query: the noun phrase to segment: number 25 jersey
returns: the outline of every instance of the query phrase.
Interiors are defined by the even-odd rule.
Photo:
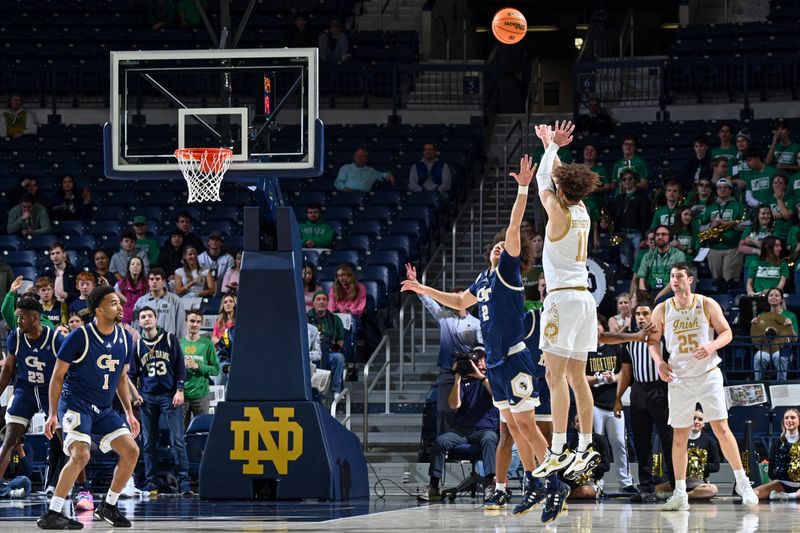
[[[708,343],[714,339],[714,334],[706,306],[705,297],[696,293],[691,304],[687,309],[678,309],[675,304],[675,299],[671,298],[664,303],[664,335],[665,345],[670,354],[669,363],[678,377],[692,377],[701,375],[717,367],[721,361],[716,352],[701,360],[697,360],[692,353],[695,349]]]

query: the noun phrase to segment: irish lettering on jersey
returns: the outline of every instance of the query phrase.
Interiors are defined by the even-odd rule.
[[[691,377],[703,374],[718,366],[721,360],[715,353],[705,359],[699,360],[694,357],[694,350],[711,342],[714,338],[713,331],[707,311],[705,297],[701,295],[694,295],[693,301],[687,308],[678,308],[673,297],[664,303],[664,338],[666,347],[670,354],[669,362],[678,377]]]

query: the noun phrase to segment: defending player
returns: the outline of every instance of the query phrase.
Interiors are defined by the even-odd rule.
[[[6,437],[0,450],[0,478],[6,472],[12,453],[22,441],[25,432],[33,415],[48,408],[48,384],[56,363],[56,355],[63,342],[63,337],[50,328],[43,326],[39,320],[43,309],[37,298],[26,296],[17,301],[15,313],[18,327],[9,333],[7,340],[8,355],[0,373],[0,391],[4,391],[10,382],[15,368],[17,376],[13,398],[5,414],[6,428]],[[47,469],[54,467],[62,453],[60,439],[51,442]]]
[[[552,444],[546,459],[533,473],[538,477],[547,477],[546,488],[547,497],[542,517],[543,523],[557,518],[569,493],[569,486],[558,479],[557,473],[563,471],[564,479],[573,480],[590,471],[600,462],[599,454],[591,449],[593,406],[591,391],[585,379],[585,367],[588,353],[597,347],[596,304],[588,289],[586,262],[591,221],[582,199],[597,186],[598,177],[585,166],[574,164],[561,165],[557,158],[557,150],[571,142],[574,128],[571,122],[556,123],[554,130],[544,124],[536,128],[536,133],[546,148],[536,176],[540,199],[548,216],[543,255],[543,266],[547,289],[543,312],[540,345],[544,355],[547,380],[552,398],[553,432]],[[570,451],[565,445],[570,401],[569,386],[574,392],[580,425],[577,453]]]
[[[674,429],[672,451],[672,458],[675,477],[675,492],[661,508],[666,511],[689,510],[686,486],[687,448],[696,404],[700,403],[706,418],[710,423],[726,459],[731,465],[736,481],[736,490],[745,505],[758,505],[758,499],[744,470],[737,443],[727,424],[728,416],[723,385],[723,377],[718,365],[722,362],[716,352],[732,341],[732,331],[718,303],[712,299],[691,292],[694,273],[687,263],[676,263],[670,270],[670,285],[675,296],[657,305],[653,312],[653,332],[648,339],[650,354],[657,366],[660,378],[668,383],[669,423]],[[659,347],[662,334],[669,357],[668,361],[663,360]]]
[[[512,209],[509,225],[505,233],[496,235],[489,252],[490,267],[479,275],[469,289],[459,294],[445,293],[423,285],[415,280],[403,280],[402,291],[411,291],[431,297],[443,305],[455,309],[466,309],[477,303],[487,358],[487,365],[494,402],[507,422],[528,478],[535,464],[535,457],[543,461],[547,445],[536,424],[534,410],[539,403],[533,360],[523,340],[528,332],[524,326],[524,290],[521,273],[528,270],[532,250],[529,241],[520,239],[520,224],[523,218],[528,195],[528,187],[533,177],[533,163],[527,155],[520,160],[520,174],[511,174],[519,184],[518,195]],[[534,491],[530,483],[526,488],[522,501],[514,510],[515,515],[526,512],[543,499],[543,495]]]
[[[70,459],[62,470],[55,492],[48,509],[36,523],[41,529],[80,529],[84,525],[62,514],[65,501],[79,473],[89,461],[92,437],[99,441],[99,449],[105,453],[113,450],[119,457],[110,488],[105,499],[95,510],[94,516],[118,527],[130,527],[131,523],[122,515],[117,506],[117,499],[134,470],[139,451],[134,439],[139,431],[139,425],[132,410],[127,379],[121,379],[126,375],[133,346],[131,336],[119,324],[122,318],[122,306],[112,287],[100,286],[93,289],[88,299],[90,309],[95,315],[94,321],[71,332],[58,352],[57,359],[49,387],[49,416],[45,424],[45,435],[51,439],[60,419],[64,437],[64,451]],[[126,414],[129,427],[111,406],[115,395],[119,396]]]

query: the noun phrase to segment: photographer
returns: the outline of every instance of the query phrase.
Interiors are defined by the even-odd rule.
[[[480,445],[485,475],[484,486],[489,486],[494,482],[496,449],[498,440],[499,411],[493,406],[490,384],[486,377],[485,351],[480,345],[469,354],[460,354],[457,361],[453,364],[454,383],[448,397],[448,402],[451,409],[457,410],[453,430],[439,436],[434,443],[433,454],[429,470],[430,483],[426,491],[417,497],[422,501],[441,501],[439,486],[448,451],[459,445],[470,443]]]
[[[438,323],[440,328],[440,345],[437,363],[439,370],[436,383],[438,391],[437,416],[437,434],[441,435],[449,431],[453,426],[455,412],[448,406],[447,399],[453,384],[453,374],[451,370],[454,352],[469,352],[477,345],[483,343],[480,327],[480,321],[465,310],[454,310],[444,307],[428,296],[420,295],[420,299],[428,311]],[[417,280],[416,268],[409,263],[406,267],[406,277],[410,280]],[[453,288],[450,292],[459,293],[463,292],[462,288]]]
[[[344,326],[340,318],[328,310],[328,294],[321,290],[313,295],[312,306],[307,315],[308,323],[314,326],[319,330],[320,342],[328,348],[328,365],[323,361],[322,368],[331,369],[331,390],[336,401],[343,388],[343,383],[345,363],[345,358],[343,351],[345,340]]]

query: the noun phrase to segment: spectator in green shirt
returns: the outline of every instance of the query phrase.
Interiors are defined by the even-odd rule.
[[[779,120],[776,124],[772,143],[767,154],[766,163],[775,167],[788,173],[800,171],[800,167],[797,162],[797,156],[800,151],[800,145],[792,141],[791,136],[791,127],[788,121],[783,120]]]
[[[606,195],[614,190],[615,185],[611,180],[604,166],[597,162],[598,152],[595,146],[591,144],[587,144],[584,148],[583,153],[583,164],[591,169],[590,170],[598,175],[598,181],[595,191],[591,193],[583,200],[592,222],[592,230],[594,249],[600,249],[599,228],[599,222],[601,215],[601,210],[604,206]]]
[[[682,207],[679,215],[676,219],[673,229],[674,233],[671,246],[685,253],[687,256],[694,257],[699,249],[699,241],[698,237],[699,225],[699,218],[694,217],[692,209],[688,207]]]
[[[741,177],[745,180],[746,190],[745,197],[747,205],[752,208],[756,208],[761,204],[769,204],[771,193],[771,182],[773,177],[777,172],[776,168],[767,166],[764,162],[760,150],[756,148],[749,148],[743,156],[750,170],[743,172]]]
[[[304,248],[327,248],[331,247],[335,236],[333,227],[321,220],[322,210],[322,206],[317,202],[313,202],[308,204],[306,208],[307,220],[299,226],[301,241]]]
[[[147,234],[149,228],[147,218],[143,216],[135,216],[132,222],[133,228],[136,235],[136,246],[141,250],[147,253],[148,259],[150,265],[157,265],[160,252],[160,247],[157,241]]]
[[[203,318],[202,313],[196,309],[192,309],[186,312],[186,324],[187,336],[180,339],[179,342],[184,356],[187,375],[184,387],[184,402],[183,406],[185,426],[188,427],[190,420],[195,416],[208,413],[210,409],[209,394],[209,378],[219,375],[219,364],[215,348],[211,340],[200,335]]]
[[[789,262],[794,264],[795,291],[800,290],[800,263],[798,263],[798,258],[800,258],[800,239],[797,237],[800,232],[800,225],[795,225],[790,230],[787,239],[787,251],[789,255]],[[794,208],[800,217],[800,200]]]
[[[665,194],[666,204],[656,209],[651,222],[650,228],[654,229],[660,225],[663,225],[671,228],[675,226],[676,217],[680,211],[680,204],[682,193],[681,185],[678,181],[673,179],[668,181],[665,185]]]
[[[707,208],[701,222],[701,230],[724,226],[728,226],[718,239],[711,242],[700,242],[701,246],[709,247],[708,258],[708,263],[713,279],[717,280],[719,287],[728,284],[736,287],[742,270],[742,256],[738,250],[741,231],[737,230],[736,223],[743,219],[744,211],[742,204],[733,198],[731,182],[725,178],[721,178],[717,183],[717,200]]]
[[[715,188],[714,184],[710,178],[701,178],[696,185],[696,188],[690,192],[687,198],[687,205],[691,207],[694,218],[698,221],[701,220],[706,210],[716,199],[715,192]],[[719,158],[722,164],[727,166],[727,162],[723,158]]]
[[[636,155],[636,143],[637,141],[635,136],[629,136],[624,139],[622,146],[623,157],[614,164],[611,174],[611,179],[614,183],[618,183],[621,179],[623,172],[628,169],[633,169],[637,177],[636,189],[646,191],[648,187],[649,183],[648,177],[649,175],[647,163],[643,159]]]
[[[789,231],[793,225],[795,201],[788,189],[788,179],[786,175],[779,171],[772,179],[771,190],[771,195],[769,205],[775,220],[774,231],[774,235],[783,242],[786,242]]]
[[[744,257],[744,265],[745,279],[749,274],[752,265],[758,262],[760,255],[763,241],[767,237],[774,235],[774,219],[773,214],[769,206],[763,205],[759,207],[755,223],[749,232],[747,231],[742,232],[742,236],[739,245],[739,251]]]
[[[644,232],[642,240],[639,247],[636,251],[632,271],[633,272],[629,290],[629,294],[633,295],[639,286],[639,279],[637,273],[644,257],[647,252],[655,249],[655,229],[649,229]]]
[[[737,150],[735,146],[731,143],[732,129],[731,124],[724,122],[719,125],[717,134],[720,140],[720,146],[716,147],[711,150],[711,155],[712,159],[722,157],[729,162],[735,157]]]
[[[750,144],[751,138],[749,132],[745,127],[736,134],[735,141],[736,153],[730,163],[731,174],[734,178],[739,177],[740,174],[750,169],[744,157],[745,152],[751,147]]]
[[[783,290],[785,286],[788,275],[788,267],[786,263],[782,261],[780,257],[782,249],[781,241],[772,235],[764,239],[759,260],[751,266],[747,283],[747,294],[751,297],[761,294],[765,294],[769,289],[776,288]]]
[[[669,285],[670,271],[673,265],[680,262],[689,262],[690,260],[683,252],[671,246],[672,236],[672,231],[668,226],[660,225],[655,229],[655,249],[647,252],[644,257],[637,273],[639,280],[639,288],[652,292],[656,291],[655,300],[657,301],[664,296],[671,290]]]

